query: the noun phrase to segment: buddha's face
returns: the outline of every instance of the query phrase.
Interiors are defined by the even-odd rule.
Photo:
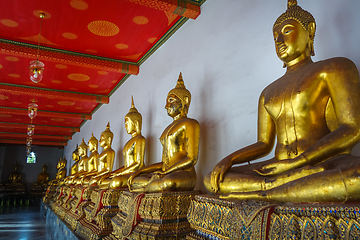
[[[127,117],[125,119],[125,128],[128,134],[131,134],[135,132],[136,130],[135,124],[134,123],[131,118]]]
[[[86,153],[86,149],[82,147],[79,147],[78,150],[79,156],[84,156]]]
[[[308,43],[310,39],[309,32],[304,29],[297,21],[292,19],[288,19],[281,23],[281,24],[276,26],[273,33],[275,42],[276,51],[278,56],[283,62],[288,63],[302,56],[309,54]]]
[[[72,158],[75,162],[78,158],[78,155],[76,153],[72,153]]]
[[[89,141],[88,144],[89,151],[92,151],[96,150],[96,142],[94,141]]]
[[[104,148],[104,147],[108,146],[107,140],[105,134],[101,134],[100,140],[99,144],[100,142],[100,146]]]
[[[171,117],[173,118],[180,114],[182,110],[182,103],[180,99],[175,95],[174,94],[170,94],[167,99],[166,105],[165,108],[167,110],[167,114]]]

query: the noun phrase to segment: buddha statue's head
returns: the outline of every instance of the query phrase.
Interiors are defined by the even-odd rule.
[[[17,161],[14,168],[15,172],[18,172],[19,166],[18,162]]]
[[[76,163],[79,159],[78,145],[77,145],[75,150],[74,150],[72,154],[72,158]]]
[[[47,166],[45,162],[44,165],[42,167],[42,171],[45,173],[47,170]]]
[[[173,89],[169,91],[165,107],[169,116],[174,118],[175,117],[180,115],[181,116],[185,116],[188,112],[189,107],[191,100],[191,94],[185,87],[184,83],[181,72],[180,74],[177,83],[176,87]]]
[[[65,168],[67,163],[67,160],[65,158],[64,156],[64,158],[60,158],[59,162],[60,168]]]
[[[128,134],[131,134],[136,133],[137,135],[141,134],[142,119],[142,115],[138,112],[134,105],[133,96],[132,98],[131,107],[129,111],[125,116],[125,128]]]
[[[111,146],[113,137],[113,133],[110,130],[110,124],[109,121],[106,127],[106,130],[101,133],[100,142],[100,146],[104,148],[107,148]]]
[[[82,157],[87,155],[87,151],[88,147],[85,142],[83,137],[81,144],[78,146],[78,153],[80,157]]]
[[[57,169],[61,169],[65,167],[67,163],[67,160],[64,158],[60,158],[60,159],[57,164]]]
[[[287,65],[296,59],[303,59],[303,57],[312,56],[314,55],[314,41],[316,25],[314,17],[308,12],[304,10],[298,5],[296,0],[288,0],[288,7],[286,11],[278,17],[274,24],[273,29],[274,38],[275,42],[276,50],[278,57]]]
[[[92,132],[92,135],[88,142],[89,151],[91,152],[96,151],[97,151],[98,147],[98,141],[94,136]]]

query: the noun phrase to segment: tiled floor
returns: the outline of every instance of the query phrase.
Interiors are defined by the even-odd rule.
[[[40,205],[34,206],[6,206],[0,207],[0,240],[10,239],[13,240],[46,240],[45,220],[40,214]]]

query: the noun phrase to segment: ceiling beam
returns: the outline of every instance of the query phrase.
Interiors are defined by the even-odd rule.
[[[131,2],[132,2],[152,8],[163,11],[169,13],[178,15],[184,17],[194,19],[196,19],[200,14],[201,13],[200,6],[198,6],[188,2],[188,0],[135,0],[127,0]]]
[[[38,88],[26,87],[12,84],[0,83],[0,92],[16,93],[19,94],[37,97],[51,97],[57,99],[67,100],[72,101],[91,102],[100,103],[105,103],[105,104],[109,103],[109,97],[101,95],[80,94],[71,92],[63,91],[50,90],[42,88]]]
[[[41,52],[39,56],[39,60],[65,64],[82,67],[99,69],[114,72],[135,75],[139,74],[139,66],[134,63],[122,61],[115,59],[100,57],[92,55],[56,49],[54,48],[40,46]],[[31,59],[37,59],[37,45],[25,43],[4,39],[0,39],[0,53],[19,57],[23,57]]]
[[[32,137],[33,139],[38,140],[43,140],[60,141],[67,141],[72,139],[72,136],[66,136],[52,135],[34,134]],[[0,132],[0,138],[7,139],[27,138],[29,136],[25,133],[14,133],[4,132]]]
[[[74,127],[76,128],[70,127],[61,127],[45,125],[42,125],[32,124],[35,125],[35,130],[45,130],[52,131],[71,132],[80,132],[80,128]],[[14,128],[27,129],[28,124],[14,123],[12,123],[0,122],[0,127],[7,128]]]
[[[65,142],[58,142],[40,141],[32,141],[32,146],[37,145],[55,146],[67,146],[67,143]],[[18,140],[6,139],[2,139],[1,138],[0,143],[13,144],[17,144],[26,145],[26,140]]]
[[[37,116],[42,117],[49,117],[73,119],[92,120],[92,116],[89,114],[66,113],[60,112],[48,111],[38,110],[37,112]],[[26,109],[14,108],[0,107],[0,114],[4,114],[21,115],[26,115],[28,114],[28,110]]]

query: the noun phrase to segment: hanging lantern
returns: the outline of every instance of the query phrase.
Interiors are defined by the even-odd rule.
[[[28,136],[32,136],[34,133],[35,126],[33,125],[28,125],[27,130],[27,132]]]
[[[29,155],[31,151],[31,147],[29,146],[27,146],[26,149],[27,157]]]
[[[26,144],[29,148],[31,146],[32,142],[32,138],[30,137],[28,137],[26,141]]]
[[[44,68],[45,64],[40,61],[36,60],[32,60],[30,63],[29,70],[29,76],[32,82],[37,83],[41,81],[43,77]]]
[[[38,106],[35,102],[34,99],[33,102],[28,105],[28,116],[32,119],[36,117],[37,113]]]

